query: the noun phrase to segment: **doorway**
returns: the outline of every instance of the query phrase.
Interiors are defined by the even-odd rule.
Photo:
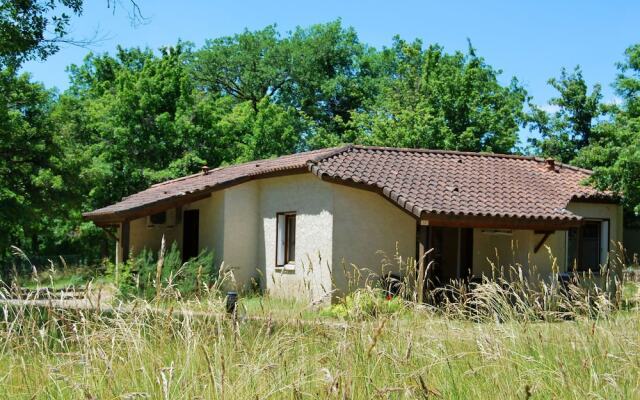
[[[199,246],[199,210],[185,210],[183,216],[183,238],[182,261],[185,262],[194,257],[198,256]]]
[[[431,243],[430,248],[433,248],[433,274],[432,278],[435,285],[440,286],[448,284],[453,280],[465,280],[469,278],[472,269],[471,262],[473,255],[473,229],[469,228],[451,228],[435,226],[431,228]]]
[[[426,235],[424,235],[426,242],[424,247],[426,250],[433,249],[427,257],[427,261],[432,263],[432,267],[428,277],[434,286],[443,286],[448,284],[453,280],[468,280],[473,271],[472,263],[473,255],[473,228],[464,228],[444,227],[430,226]]]

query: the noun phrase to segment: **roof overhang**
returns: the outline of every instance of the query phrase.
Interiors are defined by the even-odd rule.
[[[427,213],[423,212],[414,204],[408,201],[398,194],[391,191],[361,182],[357,182],[323,174],[314,163],[310,163],[309,170],[321,179],[328,182],[377,193],[394,205],[420,222],[425,225],[449,227],[485,228],[508,229],[536,230],[540,231],[563,230],[580,226],[582,222],[580,217],[551,219],[501,216],[483,216]]]
[[[303,173],[308,173],[307,167],[299,167],[283,170],[270,171],[266,173],[245,176],[237,178],[193,192],[177,194],[171,197],[163,198],[156,201],[117,211],[111,212],[102,212],[99,210],[83,213],[83,218],[92,221],[97,225],[103,227],[120,224],[125,221],[131,220],[151,215],[198,201],[207,198],[214,192],[218,191],[247,182],[258,179]]]
[[[551,219],[499,216],[482,216],[466,215],[434,214],[424,213],[419,220],[422,225],[463,228],[489,228],[502,229],[525,230],[547,231],[554,230],[564,230],[580,226],[582,223],[582,218]]]
[[[151,203],[121,211],[109,213],[87,213],[83,214],[84,218],[92,221],[97,225],[103,227],[105,226],[116,225],[125,221],[139,218],[151,215],[197,201],[209,197],[212,192],[206,191],[186,194],[176,197],[161,200]]]
[[[386,186],[384,182],[377,182],[361,176],[343,177],[336,173],[329,174],[322,169],[321,162],[356,147],[344,146],[318,155],[299,164],[291,165],[285,168],[267,169],[257,173],[251,171],[242,175],[231,176],[220,181],[205,183],[211,186],[199,186],[196,190],[179,192],[165,192],[167,196],[159,198],[148,197],[137,203],[125,199],[114,205],[83,214],[84,219],[93,221],[100,226],[118,225],[122,222],[143,217],[185,205],[208,197],[214,192],[257,179],[308,172],[327,182],[344,185],[377,193],[420,223],[437,226],[519,229],[547,230],[566,229],[581,225],[581,218],[569,212],[547,213],[534,213],[517,216],[493,213],[489,214],[473,213],[466,214],[441,210],[425,209],[425,205],[419,205],[420,201],[396,187]],[[571,202],[617,203],[619,198],[609,193],[601,193],[597,195],[580,195],[572,197]],[[519,158],[515,156],[501,155],[492,155],[492,157],[509,158]],[[256,162],[256,168],[263,162]]]
[[[619,196],[611,194],[612,195],[607,195],[603,194],[603,195],[585,197],[583,196],[573,196],[570,202],[577,203],[584,203],[605,204],[621,204],[622,198]]]

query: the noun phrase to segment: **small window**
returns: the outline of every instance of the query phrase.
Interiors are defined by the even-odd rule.
[[[156,225],[161,225],[165,224],[167,219],[167,215],[166,211],[162,212],[151,215],[149,219],[151,224]]]
[[[277,213],[277,237],[276,260],[277,266],[282,266],[286,264],[291,264],[295,263],[295,244],[296,222],[296,214],[292,212],[285,213]]]
[[[575,267],[576,271],[583,272],[591,270],[595,272],[600,270],[600,266],[607,262],[609,241],[609,221],[605,220],[590,220],[585,222],[581,228],[573,228],[568,231],[567,238],[568,270],[572,271]]]

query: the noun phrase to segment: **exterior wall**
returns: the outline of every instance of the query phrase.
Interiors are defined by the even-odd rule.
[[[189,210],[198,209],[200,213],[199,216],[199,247],[200,251],[212,251],[214,256],[214,262],[218,265],[222,264],[224,251],[224,228],[225,217],[224,210],[225,192],[215,192],[209,197],[187,205],[183,207],[183,210]],[[180,236],[180,245],[182,242],[182,238],[183,228],[181,223],[179,228]]]
[[[534,253],[535,247],[542,238],[542,234],[536,234],[530,230],[513,230],[510,235],[503,235],[491,234],[490,230],[474,229],[474,243],[473,274],[477,276],[485,275],[491,277],[495,273],[499,274],[501,269],[507,275],[510,266],[522,266],[523,272],[531,278],[546,278],[556,271],[563,272],[568,271],[567,260],[567,231],[557,231],[550,235],[538,253]],[[615,204],[583,203],[570,203],[566,209],[585,218],[604,219],[609,219],[610,251],[615,251],[617,243],[621,243],[623,238],[622,207]]]
[[[182,227],[181,222],[172,226],[147,226],[147,217],[143,217],[130,221],[130,255],[136,255],[145,249],[152,250],[155,254],[160,250],[162,238],[164,234],[167,250],[175,240],[181,247],[182,233]],[[175,220],[175,209],[168,211],[167,221]]]
[[[610,238],[610,248],[613,249],[615,244],[623,242],[623,210],[622,206],[615,204],[583,203],[573,202],[568,205],[567,209],[572,212],[585,218],[605,219],[609,219],[610,223]]]
[[[386,273],[393,272],[402,275],[406,270],[406,263],[416,258],[416,220],[378,194],[341,185],[333,185],[334,205],[333,246],[333,271],[334,287],[339,290],[334,295],[340,295],[364,284],[367,279],[376,279]],[[360,274],[356,273],[354,266],[361,270]]]
[[[222,242],[224,222],[223,206],[224,192],[217,192],[207,198],[189,204],[183,207],[183,210],[200,209],[199,234],[199,250],[212,250],[217,264],[222,261],[223,253]],[[181,249],[183,228],[181,215],[175,220],[176,209],[169,209],[167,217],[168,221],[177,221],[177,223],[158,226],[147,226],[147,216],[130,221],[130,254],[134,256],[146,248],[157,253],[160,249],[162,237],[164,234],[167,250],[176,242]],[[116,251],[118,263],[122,261],[122,252],[118,244]],[[122,234],[119,229],[118,235]]]
[[[260,281],[260,271],[257,256],[259,225],[258,217],[260,196],[258,183],[253,181],[232,187],[219,193],[224,195],[224,221],[211,227],[209,221],[201,221],[207,229],[216,228],[221,231],[218,238],[218,242],[223,244],[223,249],[221,253],[225,257],[219,261],[224,261],[224,270],[232,270],[233,282],[227,282],[238,290],[245,290],[250,288],[253,282]]]
[[[249,289],[253,281],[259,281],[264,291],[278,297],[290,297],[314,301],[327,300],[362,285],[368,276],[379,276],[388,272],[400,272],[416,254],[416,220],[373,192],[325,182],[308,173],[304,173],[251,181],[216,192],[207,198],[182,207],[200,210],[199,248],[214,251],[216,262],[233,271],[232,287],[239,290]],[[502,269],[508,275],[507,266],[521,266],[527,277],[547,279],[554,271],[566,271],[566,231],[555,231],[536,255],[533,250],[543,236],[528,230],[514,230],[505,235],[483,229],[473,229],[473,276],[491,276]],[[182,245],[182,219],[173,227],[147,227],[145,217],[130,222],[130,247],[134,255],[145,247],[157,252],[163,233],[169,246],[174,241]],[[276,266],[276,215],[280,212],[296,212],[295,264],[282,267]],[[610,222],[610,239],[617,242],[623,239],[622,210],[620,206],[608,204],[572,203],[567,209],[586,218],[608,218]],[[362,271],[355,279],[354,266]]]
[[[262,284],[266,292],[277,297],[286,297],[318,301],[328,297],[331,292],[331,274],[333,219],[333,192],[332,184],[327,183],[310,174],[300,174],[288,176],[257,180],[260,190],[259,225],[257,254],[258,264],[264,267],[264,280]],[[296,264],[283,267],[276,267],[276,216],[277,212],[296,212],[296,239],[295,244]]]
[[[550,235],[537,253],[533,251],[542,238],[543,234],[536,234],[530,230],[502,230],[498,232],[511,232],[507,234],[501,234],[489,229],[474,229],[473,238],[473,269],[472,274],[479,277],[483,275],[488,277],[503,276],[509,277],[514,271],[511,267],[520,267],[525,275],[530,279],[547,279],[555,271],[565,271],[566,249],[565,243],[566,231],[557,231]]]

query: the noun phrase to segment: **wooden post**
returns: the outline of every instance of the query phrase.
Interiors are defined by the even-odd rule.
[[[122,263],[126,263],[129,257],[130,247],[130,220],[126,220],[121,223],[120,247],[122,254]]]
[[[581,270],[583,266],[583,259],[582,255],[583,247],[583,227],[581,224],[577,229],[576,254],[576,270]]]
[[[421,304],[424,300],[425,285],[427,278],[427,269],[429,262],[427,253],[429,249],[429,227],[422,225],[418,221],[417,233],[418,245],[417,260],[418,264],[417,279],[418,281],[416,286],[417,294],[417,302]]]
[[[456,268],[456,279],[461,279],[462,277],[462,270],[461,266],[462,262],[462,228],[458,227],[460,228],[457,228],[457,235]]]
[[[165,237],[163,234],[161,242],[161,248],[158,257],[156,272],[156,301],[160,300],[162,292],[162,270],[164,262],[165,246]]]

